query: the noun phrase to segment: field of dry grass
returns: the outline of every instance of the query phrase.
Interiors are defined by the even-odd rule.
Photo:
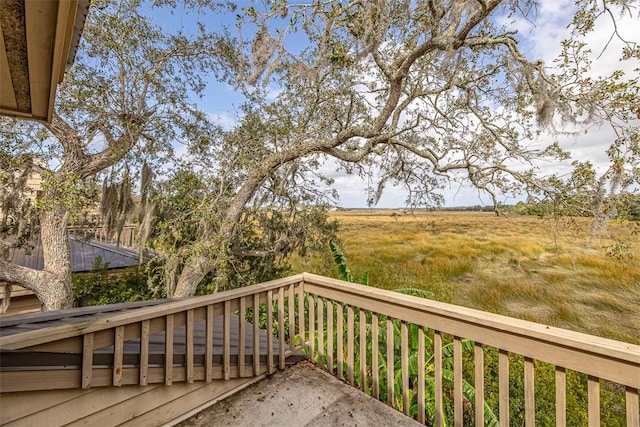
[[[433,292],[434,299],[634,343],[640,343],[640,234],[632,233],[639,225],[626,222],[610,224],[607,231],[587,249],[589,221],[583,218],[562,223],[546,222],[532,216],[509,215],[501,218],[492,213],[470,212],[419,212],[354,210],[332,214],[340,223],[340,243],[356,281],[365,272],[369,272],[369,285],[386,289],[417,288]],[[336,277],[335,266],[317,259],[304,262],[298,259],[291,265],[295,271],[303,270]],[[614,247],[615,240],[624,243],[619,257],[606,256],[605,246]]]

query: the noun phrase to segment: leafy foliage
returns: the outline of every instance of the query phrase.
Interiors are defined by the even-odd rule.
[[[80,306],[100,305],[147,300],[162,297],[163,295],[155,292],[147,286],[147,275],[135,269],[128,269],[116,272],[110,271],[108,263],[103,263],[101,258],[97,257],[94,261],[92,271],[85,273],[76,273],[73,278],[73,299]]]

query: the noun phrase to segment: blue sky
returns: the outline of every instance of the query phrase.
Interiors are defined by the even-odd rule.
[[[543,59],[549,68],[553,66],[553,60],[560,51],[560,41],[568,35],[568,26],[575,3],[571,0],[542,0],[537,10],[538,18],[535,24],[520,18],[513,24],[517,28],[522,48],[526,50],[531,59],[538,58]],[[564,148],[570,151],[575,160],[588,160],[605,167],[607,158],[604,152],[615,136],[606,128],[593,127],[588,134],[556,136],[543,135],[542,140],[547,142],[558,140]],[[228,85],[219,83],[212,79],[207,94],[199,103],[200,107],[209,113],[211,118],[227,128],[232,127],[236,120],[239,107],[243,100],[241,95]],[[336,171],[334,166],[330,161],[324,165],[323,172],[335,179],[335,185],[340,195],[339,204],[344,207],[365,207],[367,198],[366,188],[372,184],[355,176]],[[188,16],[178,10],[172,15],[155,11],[154,19],[168,29],[181,29],[188,32],[196,18],[210,25],[227,25],[232,28],[235,24],[235,14],[224,16],[208,14]],[[446,206],[482,205],[491,204],[491,197],[465,185],[451,183],[443,192]],[[618,61],[619,49],[615,41],[604,54],[594,62],[594,75],[606,74],[620,65]],[[586,41],[592,44],[594,52],[598,53],[604,48],[611,33],[612,28],[608,20],[602,18],[596,23],[599,27]],[[406,191],[389,185],[377,206],[383,208],[404,207],[406,198]],[[543,173],[566,172],[570,170],[569,161],[563,164],[542,162],[537,165]],[[619,30],[630,38],[634,36],[633,28],[639,23],[637,17],[621,20]],[[519,200],[505,197],[499,200],[505,203],[514,203]],[[256,3],[251,1],[237,2],[241,7]]]

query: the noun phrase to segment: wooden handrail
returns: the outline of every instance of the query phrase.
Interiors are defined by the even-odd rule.
[[[453,335],[463,337],[528,357],[562,366],[640,389],[640,346],[523,320],[388,291],[311,274],[304,273],[305,292],[351,305]],[[603,366],[602,361],[612,362]]]
[[[299,274],[285,278],[214,294],[169,301],[159,306],[146,307],[128,312],[108,315],[75,323],[31,331],[18,334],[0,337],[0,349],[15,350],[78,336],[138,322],[185,311],[246,296],[255,294],[301,282],[303,278],[303,274]]]

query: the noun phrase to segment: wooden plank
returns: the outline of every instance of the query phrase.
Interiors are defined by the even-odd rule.
[[[304,305],[304,288],[302,282],[297,285],[297,297],[298,319],[298,328],[300,339],[300,344],[306,344],[305,336],[306,336],[305,326]]]
[[[82,372],[78,369],[67,369],[63,370],[55,369],[50,370],[44,369],[33,371],[0,371],[0,383],[3,393],[38,390],[48,390],[75,388],[82,389]],[[92,375],[92,386],[96,386],[95,381],[95,369]],[[112,378],[110,374],[109,379],[109,385]],[[111,375],[111,369],[109,371]]]
[[[402,388],[403,413],[408,416],[410,408],[409,393],[409,359],[408,336],[408,326],[406,322],[402,321],[401,324],[401,366]]]
[[[124,347],[124,332],[125,326],[117,326],[114,331],[114,344],[113,367],[113,386],[120,386],[122,383],[123,355]]]
[[[344,331],[344,319],[343,306],[339,301],[336,305],[336,316],[337,320],[336,335],[336,349],[337,353],[336,357],[337,361],[337,376],[339,380],[344,380],[344,337],[343,335]]]
[[[267,294],[267,359],[267,372],[269,375],[273,373],[275,369],[274,366],[273,337],[273,291],[268,289]]]
[[[354,336],[355,330],[354,313],[354,308],[351,306],[347,306],[347,380],[350,385],[355,385],[354,378]]]
[[[439,427],[443,425],[444,416],[443,403],[443,377],[442,354],[442,335],[440,331],[434,331],[434,364],[435,386],[435,425]]]
[[[418,407],[417,418],[418,422],[424,425],[426,421],[425,394],[425,335],[423,327],[418,327],[418,359],[417,363],[418,375],[418,389],[417,393]]]
[[[327,300],[326,304],[327,304],[326,310],[327,316],[327,328],[326,326],[327,334],[327,370],[333,374],[334,370],[333,366],[334,362],[334,308],[332,300]]]
[[[462,427],[463,421],[463,405],[462,384],[463,380],[462,365],[462,341],[460,337],[454,336],[453,340],[454,354],[454,425],[457,427]]]
[[[295,314],[295,303],[294,284],[288,286],[288,295],[287,299],[288,305],[289,334],[289,350],[296,348],[295,339],[296,332],[295,325],[296,327]]]
[[[186,346],[185,351],[186,365],[187,383],[194,383],[194,359],[193,361],[194,353],[194,309],[187,310],[186,333]]]
[[[93,360],[93,333],[83,335],[83,344],[82,367],[82,388],[85,389],[89,388],[91,385],[92,376]]]
[[[253,354],[253,375],[256,376],[260,375],[261,368],[260,367],[260,302],[259,294],[254,294],[253,303]]]
[[[394,401],[394,377],[395,373],[394,362],[394,330],[393,321],[391,318],[387,318],[386,324],[387,340],[386,357],[387,355],[387,403],[393,407]]]
[[[139,364],[140,368],[139,377],[139,384],[144,386],[147,385],[148,362],[149,358],[149,337],[150,321],[148,320],[141,321],[140,355],[140,360]]]
[[[508,427],[510,422],[509,415],[509,360],[507,351],[500,349],[499,352],[499,417],[500,427]]]
[[[640,403],[639,399],[638,390],[630,387],[625,388],[626,408],[626,413],[627,427],[640,427]]]
[[[359,344],[360,366],[360,389],[366,393],[367,391],[367,322],[366,313],[362,308],[359,312]]]
[[[560,366],[556,366],[555,370],[556,406],[556,427],[566,427],[566,369]]]
[[[377,313],[373,312],[372,315],[372,393],[373,397],[379,400],[380,396],[379,375],[379,321]]]
[[[173,355],[174,347],[173,349],[174,329],[174,314],[168,314],[165,318],[166,325],[165,330],[165,385],[171,385],[173,381]]]
[[[533,360],[529,358],[525,358],[524,363],[524,372],[525,416],[525,427],[535,427],[535,391],[534,368],[534,364]]]
[[[207,305],[206,310],[206,320],[205,351],[205,381],[210,383],[213,379],[213,356],[214,330],[213,315],[214,309],[213,305]]]
[[[315,355],[315,347],[316,343],[315,330],[315,301],[313,295],[308,295],[309,319],[309,349],[311,361],[316,364]]]
[[[238,357],[238,363],[237,367],[239,377],[245,370],[245,360],[246,352],[245,354],[246,331],[246,297],[242,297],[239,299],[240,303],[238,322],[239,334]]]
[[[229,380],[231,375],[230,370],[230,362],[231,354],[230,344],[231,336],[230,332],[231,314],[231,310],[230,301],[224,301],[224,309],[223,332],[223,374],[225,380]]]
[[[4,425],[9,423],[13,423],[25,425],[24,421],[21,421],[22,418],[44,411],[55,406],[63,404],[66,402],[72,401],[85,394],[96,392],[100,388],[94,388],[85,390],[75,389],[69,389],[52,391],[48,390],[10,393],[2,393],[0,401],[0,425]]]
[[[321,298],[317,298],[317,318],[318,340],[318,345],[317,350],[320,361],[320,366],[324,367],[324,363],[323,356],[325,355],[324,338],[325,331],[324,322],[324,300]]]
[[[474,370],[475,408],[475,422],[476,426],[484,426],[484,353],[483,346],[480,342],[475,342],[474,347]]]
[[[278,327],[279,349],[279,369],[283,370],[285,367],[285,320],[284,297],[284,288],[280,287],[278,290]]]
[[[600,386],[598,377],[588,376],[588,423],[589,427],[600,427]]]
[[[184,416],[195,413],[198,409],[207,407],[211,401],[215,402],[221,400],[250,385],[264,376],[254,378],[233,379],[228,381],[219,381],[207,384],[180,384],[180,389],[173,392],[169,389],[176,387],[169,387],[143,399],[131,399],[138,400],[138,405],[130,404],[122,408],[112,408],[111,413],[119,422],[122,418],[122,426],[150,426],[173,425]],[[97,420],[86,420],[88,425],[102,425],[103,420],[108,418],[109,414],[102,414],[101,418]],[[130,418],[123,419],[123,414],[114,412],[121,411]]]
[[[156,389],[159,386],[149,386],[145,387],[137,386],[125,386],[121,387],[104,387],[96,389],[91,393],[83,393],[79,390],[74,390],[76,394],[75,398],[69,399],[56,405],[34,412],[16,421],[15,425],[34,426],[38,426],[67,425],[79,421],[86,417],[90,417],[93,413],[98,412],[104,408],[116,407],[138,396],[142,397],[146,394]],[[101,425],[114,425],[118,424],[112,419]],[[26,393],[21,393],[23,399],[29,400],[30,391]],[[34,408],[39,408],[39,401],[30,401]],[[57,393],[57,391],[51,391],[50,394]]]

